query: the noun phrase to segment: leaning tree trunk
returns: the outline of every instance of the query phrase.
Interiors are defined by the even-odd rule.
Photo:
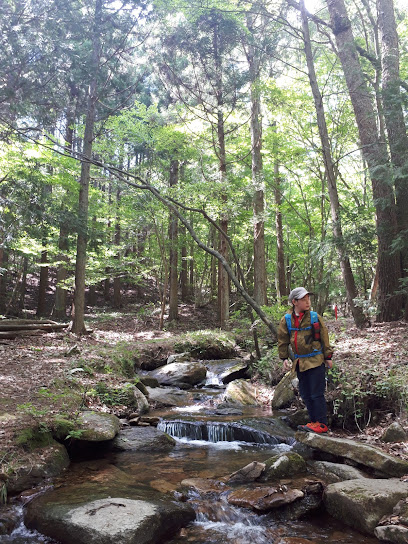
[[[76,259],[75,280],[75,290],[73,312],[72,332],[79,334],[85,333],[86,329],[84,320],[85,310],[85,273],[87,250],[88,214],[89,185],[90,177],[90,163],[87,159],[91,160],[95,124],[97,95],[97,77],[101,52],[100,51],[100,27],[102,11],[102,0],[96,0],[95,9],[92,61],[92,79],[90,85],[89,91],[82,153],[84,158],[81,164],[80,187],[79,197],[77,251]]]
[[[383,73],[382,82],[383,107],[394,176],[396,198],[398,230],[402,246],[401,254],[403,270],[403,275],[408,276],[408,243],[407,239],[408,227],[408,139],[402,105],[402,99],[400,90],[399,55],[398,37],[395,18],[393,0],[377,0],[378,8],[378,18],[382,49],[382,69]],[[408,297],[406,297],[405,304],[406,316],[408,316]]]
[[[358,294],[353,273],[349,259],[346,253],[342,230],[339,199],[337,189],[336,176],[334,171],[329,138],[322,96],[320,92],[315,71],[308,21],[304,1],[305,0],[301,0],[300,3],[305,51],[308,70],[308,74],[316,111],[319,133],[322,146],[322,151],[329,195],[334,237],[343,280],[346,288],[347,300],[357,327],[362,328],[367,324],[366,318],[361,308],[354,303],[354,301]]]
[[[345,7],[344,0],[327,0],[333,32],[335,36],[339,56],[343,69],[358,128],[364,158],[369,168],[376,211],[376,217],[378,244],[378,268],[379,282],[378,305],[378,321],[392,321],[400,319],[403,303],[402,296],[398,294],[399,282],[402,273],[399,255],[390,249],[397,235],[397,222],[396,209],[392,184],[392,177],[385,143],[381,142],[378,136],[375,111],[372,102],[359,61],[350,21]]]

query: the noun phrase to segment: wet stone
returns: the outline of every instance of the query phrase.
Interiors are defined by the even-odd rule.
[[[280,487],[267,487],[257,487],[253,489],[242,489],[234,491],[228,496],[228,503],[241,507],[250,508],[256,511],[262,512],[266,512],[271,510],[291,503],[304,497],[304,493],[300,490],[296,489],[289,489],[283,492]]]

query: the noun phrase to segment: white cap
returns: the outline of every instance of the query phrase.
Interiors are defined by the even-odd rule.
[[[299,300],[301,299],[308,294],[312,294],[303,287],[297,287],[290,292],[288,299],[290,303],[292,303],[294,299]]]

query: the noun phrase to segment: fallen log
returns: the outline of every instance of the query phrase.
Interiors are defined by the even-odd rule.
[[[49,331],[60,330],[68,327],[69,325],[68,323],[64,324],[58,323],[48,323],[42,322],[22,324],[15,324],[0,322],[0,331],[6,332],[11,331],[25,331],[36,330]]]
[[[37,329],[33,329],[35,330],[28,330],[12,331],[6,332],[0,331],[0,340],[3,339],[7,339],[12,340],[18,337],[25,336],[31,336],[44,334],[42,333],[45,332]]]

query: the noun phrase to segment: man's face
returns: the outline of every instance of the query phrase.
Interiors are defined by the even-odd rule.
[[[308,310],[310,310],[310,306],[311,306],[310,302],[310,298],[309,293],[302,298],[300,299],[295,299],[293,300],[293,304],[295,308],[296,313],[303,313]]]

